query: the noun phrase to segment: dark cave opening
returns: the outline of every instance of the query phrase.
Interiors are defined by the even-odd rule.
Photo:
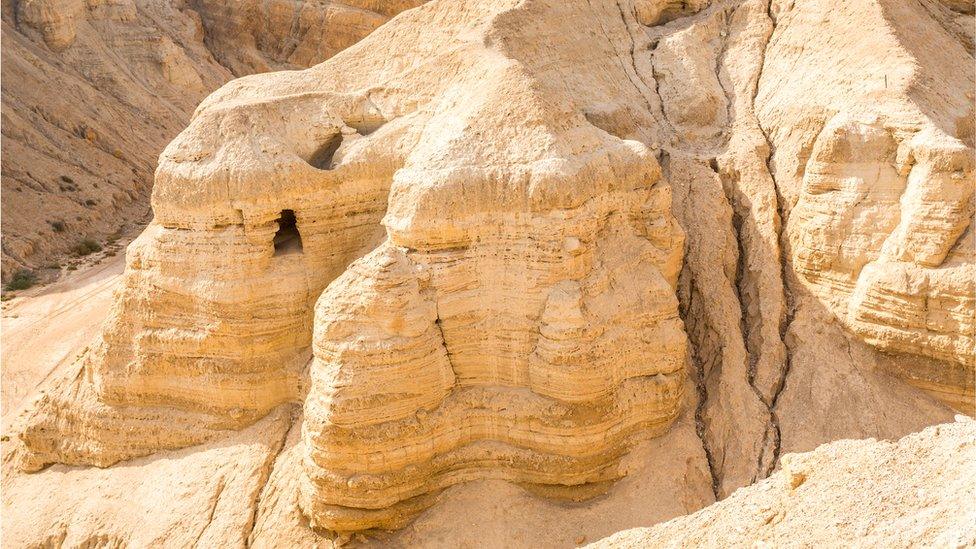
[[[301,236],[298,230],[296,217],[293,210],[287,209],[282,211],[278,221],[279,226],[273,241],[274,245],[274,255],[277,256],[292,253],[301,253],[303,248]]]

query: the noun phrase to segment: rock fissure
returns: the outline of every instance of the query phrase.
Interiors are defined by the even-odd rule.
[[[246,457],[246,472],[226,468],[195,499],[205,530],[166,540],[208,546],[231,529],[249,545],[264,546],[277,528],[287,528],[295,545],[313,545],[324,533],[411,526],[387,539],[414,540],[472,494],[486,489],[493,506],[478,517],[554,504],[512,496],[513,483],[540,495],[588,501],[557,510],[559,518],[605,515],[580,528],[587,534],[670,518],[773,476],[783,454],[839,438],[888,438],[945,419],[947,409],[885,371],[953,401],[973,392],[964,380],[971,272],[972,208],[961,180],[971,173],[971,141],[958,98],[969,73],[937,70],[965,57],[940,6],[938,26],[915,5],[744,0],[664,2],[519,0],[435,0],[380,28],[364,44],[313,68],[236,79],[202,101],[187,127],[160,156],[152,200],[155,219],[130,248],[110,320],[71,380],[57,381],[27,414],[15,441],[25,471],[53,463],[106,465],[163,451],[190,462],[208,452]],[[224,25],[243,29],[234,11],[207,10],[210,0],[196,0],[204,38],[192,54],[217,56],[234,75],[300,64],[316,51],[318,3],[285,4],[263,21],[252,48],[226,49]],[[665,514],[608,512],[625,493],[661,493]],[[35,25],[41,39],[70,54],[90,39]],[[115,133],[79,134],[103,155]],[[267,414],[301,400],[301,421]],[[918,20],[917,34],[940,48],[919,47],[905,24]],[[80,537],[70,528],[49,537],[73,545]],[[333,8],[336,16],[368,17],[370,10]],[[40,176],[37,188],[52,193],[59,179]],[[28,257],[5,239],[4,257]],[[141,96],[155,86],[148,78],[132,88]],[[784,476],[795,490],[811,475]],[[137,78],[141,69],[126,66],[118,78]],[[85,17],[108,13],[89,1]],[[246,13],[261,14],[274,7],[264,2]],[[171,67],[168,78],[193,78]],[[139,467],[166,468],[150,459]]]
[[[218,484],[212,497],[208,516],[203,526],[197,535],[192,545],[194,547],[198,547],[200,540],[207,531],[214,520],[215,514],[225,487],[225,482],[222,477],[218,482]]]
[[[708,400],[708,391],[705,379],[704,361],[698,354],[698,346],[692,345],[688,351],[695,371],[695,376],[693,380],[697,395],[694,416],[696,433],[706,457],[710,480],[710,487],[713,495],[716,500],[720,499],[720,488],[721,482],[719,465],[715,463],[715,459],[706,430],[705,407]],[[690,281],[689,299],[694,299],[695,291],[694,282]],[[686,318],[687,313],[683,313],[682,318]]]

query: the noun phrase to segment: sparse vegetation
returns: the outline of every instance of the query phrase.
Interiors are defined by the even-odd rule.
[[[87,206],[92,207],[90,206],[95,206],[97,203],[97,201],[93,199],[86,199],[84,203]]]
[[[54,231],[54,232],[59,233],[66,231],[66,224],[62,221],[58,220],[56,221],[49,221],[49,223]]]
[[[26,269],[21,269],[16,272],[5,286],[5,290],[10,291],[22,290],[32,287],[37,281],[37,277],[33,271]]]
[[[85,256],[96,252],[101,251],[102,247],[98,242],[90,238],[87,238],[72,247],[71,251],[78,256]]]

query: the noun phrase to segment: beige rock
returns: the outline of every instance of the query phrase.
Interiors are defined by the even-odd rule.
[[[206,95],[233,77],[264,71],[301,68],[320,62],[354,43],[400,11],[417,5],[417,1],[325,2],[298,0],[281,0],[273,2],[205,0],[26,0],[4,2],[2,13],[3,144],[2,180],[3,280],[7,282],[17,269],[36,269],[44,278],[58,273],[51,267],[73,253],[72,248],[88,237],[102,243],[136,226],[145,226],[153,171],[162,148],[187,124],[196,106]]]
[[[201,546],[244,546],[254,521],[255,503],[269,477],[274,460],[281,448],[290,423],[288,411],[283,408],[247,428],[209,444],[137,459],[111,469],[83,468],[57,465],[35,474],[18,474],[5,468],[3,478],[3,517],[2,544],[7,547],[152,546],[176,547]]]
[[[789,86],[759,84],[760,116],[776,144],[775,175],[792,209],[787,229],[794,269],[805,288],[834,313],[845,327],[882,352],[927,356],[943,363],[940,367],[923,367],[905,377],[972,414],[976,322],[973,279],[976,275],[972,241],[974,158],[972,131],[960,121],[973,119],[973,102],[966,94],[975,85],[971,62],[956,71],[957,59],[972,59],[972,36],[958,36],[952,23],[958,15],[938,7],[920,14],[900,2],[877,2],[857,11],[852,4],[817,26],[825,33],[851,33],[851,50],[866,54],[844,58],[840,67],[813,65]],[[776,75],[781,62],[791,66],[828,55],[834,46],[810,41],[800,27],[832,7],[809,1],[780,15],[781,36],[767,51],[767,75]],[[916,60],[912,63],[879,63],[872,59],[887,48],[893,59]],[[821,111],[798,124],[792,112],[814,109]],[[787,59],[800,49],[800,59]],[[924,83],[939,80],[937,89]],[[843,75],[859,73],[855,80]]]
[[[493,494],[520,509],[538,508],[504,480],[552,498],[582,499],[588,525],[598,524],[599,494],[619,494],[642,444],[674,442],[674,458],[711,478],[664,469],[687,509],[722,496],[770,476],[784,452],[808,450],[836,438],[896,438],[952,417],[950,407],[901,381],[905,378],[958,407],[971,400],[971,293],[972,191],[960,182],[972,172],[965,94],[973,85],[970,15],[940,4],[731,1],[687,3],[438,0],[402,14],[363,41],[311,69],[249,76],[230,82],[201,103],[189,125],[162,153],[153,194],[154,221],[128,249],[126,272],[105,329],[90,354],[28,412],[16,455],[26,469],[52,463],[109,464],[162,450],[221,440],[294,402],[303,402],[301,429],[293,428],[258,503],[252,543],[271,546],[278,530],[296,545],[326,542],[319,532],[404,527],[390,543],[476,543],[478,524],[448,535],[448,521],[466,519],[465,504],[482,510]],[[498,545],[598,538],[600,528],[558,532],[542,519],[545,537],[497,535]],[[617,528],[674,515],[673,505],[607,522]],[[803,471],[777,478],[802,490]]]
[[[471,64],[454,79],[485,82],[481,100],[457,104],[457,115],[409,100],[430,76],[394,67],[384,68],[404,80],[404,90],[378,95],[344,91],[305,92],[311,85],[359,90],[354,78],[373,81],[389,55],[377,50],[374,55],[346,55],[347,65],[320,66],[317,76],[290,73],[241,80],[205,101],[191,125],[163,154],[154,195],[155,222],[130,248],[124,284],[102,338],[88,358],[83,392],[89,379],[99,405],[79,398],[45,401],[23,435],[33,467],[49,461],[107,463],[149,452],[149,447],[91,445],[104,423],[140,422],[148,442],[167,449],[187,442],[177,428],[170,437],[155,433],[158,417],[125,409],[165,404],[195,415],[191,422],[211,430],[248,423],[281,403],[303,397],[301,376],[311,338],[311,301],[320,295],[305,426],[306,461],[301,503],[315,525],[344,530],[400,524],[408,515],[394,507],[464,480],[485,477],[543,484],[580,485],[614,478],[613,466],[635,434],[660,434],[678,414],[684,376],[685,341],[674,294],[683,236],[669,214],[669,192],[660,186],[656,161],[645,146],[610,135],[531,87],[533,80],[507,63]],[[430,133],[444,118],[468,119],[468,128],[454,124],[454,154],[438,145],[445,137]],[[502,7],[472,4],[453,17],[456,29]],[[464,54],[443,46],[444,60],[483,57],[476,45]],[[81,405],[94,424],[60,417]],[[402,40],[383,45],[391,50],[432,46]],[[239,100],[258,89],[270,95],[266,101]],[[384,454],[397,447],[415,448],[392,460]],[[443,24],[441,42],[450,43],[456,30]],[[479,157],[498,160],[479,169]]]
[[[869,440],[844,440],[821,446],[810,453],[784,455],[780,472],[696,513],[652,527],[621,532],[587,547],[736,547],[781,546],[909,547],[923,545],[958,547],[976,545],[976,514],[972,506],[976,491],[972,478],[976,473],[976,422],[968,418],[957,422],[935,426],[893,442]]]

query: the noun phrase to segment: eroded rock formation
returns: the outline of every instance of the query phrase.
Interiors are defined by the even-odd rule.
[[[154,221],[128,251],[124,283],[104,332],[79,371],[40,399],[21,435],[21,464],[32,470],[53,462],[102,465],[223,437],[294,401],[303,405],[301,432],[285,463],[302,471],[264,490],[276,499],[260,507],[338,532],[401,526],[434,502],[441,489],[471,480],[500,479],[578,499],[622,475],[621,458],[639,441],[663,434],[683,410],[693,418],[716,498],[770,475],[783,452],[807,450],[836,438],[895,437],[950,418],[973,402],[972,321],[972,95],[972,9],[952,3],[860,0],[842,5],[825,1],[616,2],[438,0],[401,15],[363,41],[312,69],[250,76],[232,81],[206,99],[161,157],[152,198]],[[942,401],[902,383],[901,377],[929,391]]]
[[[419,4],[419,0],[320,2],[277,0],[272,2],[204,0],[5,0],[2,5],[3,59],[3,233],[2,274],[5,282],[19,268],[42,269],[55,262],[86,237],[101,241],[124,228],[144,225],[157,156],[188,122],[196,106],[209,93],[233,77],[272,70],[303,68],[324,60],[357,41],[397,13]]]

